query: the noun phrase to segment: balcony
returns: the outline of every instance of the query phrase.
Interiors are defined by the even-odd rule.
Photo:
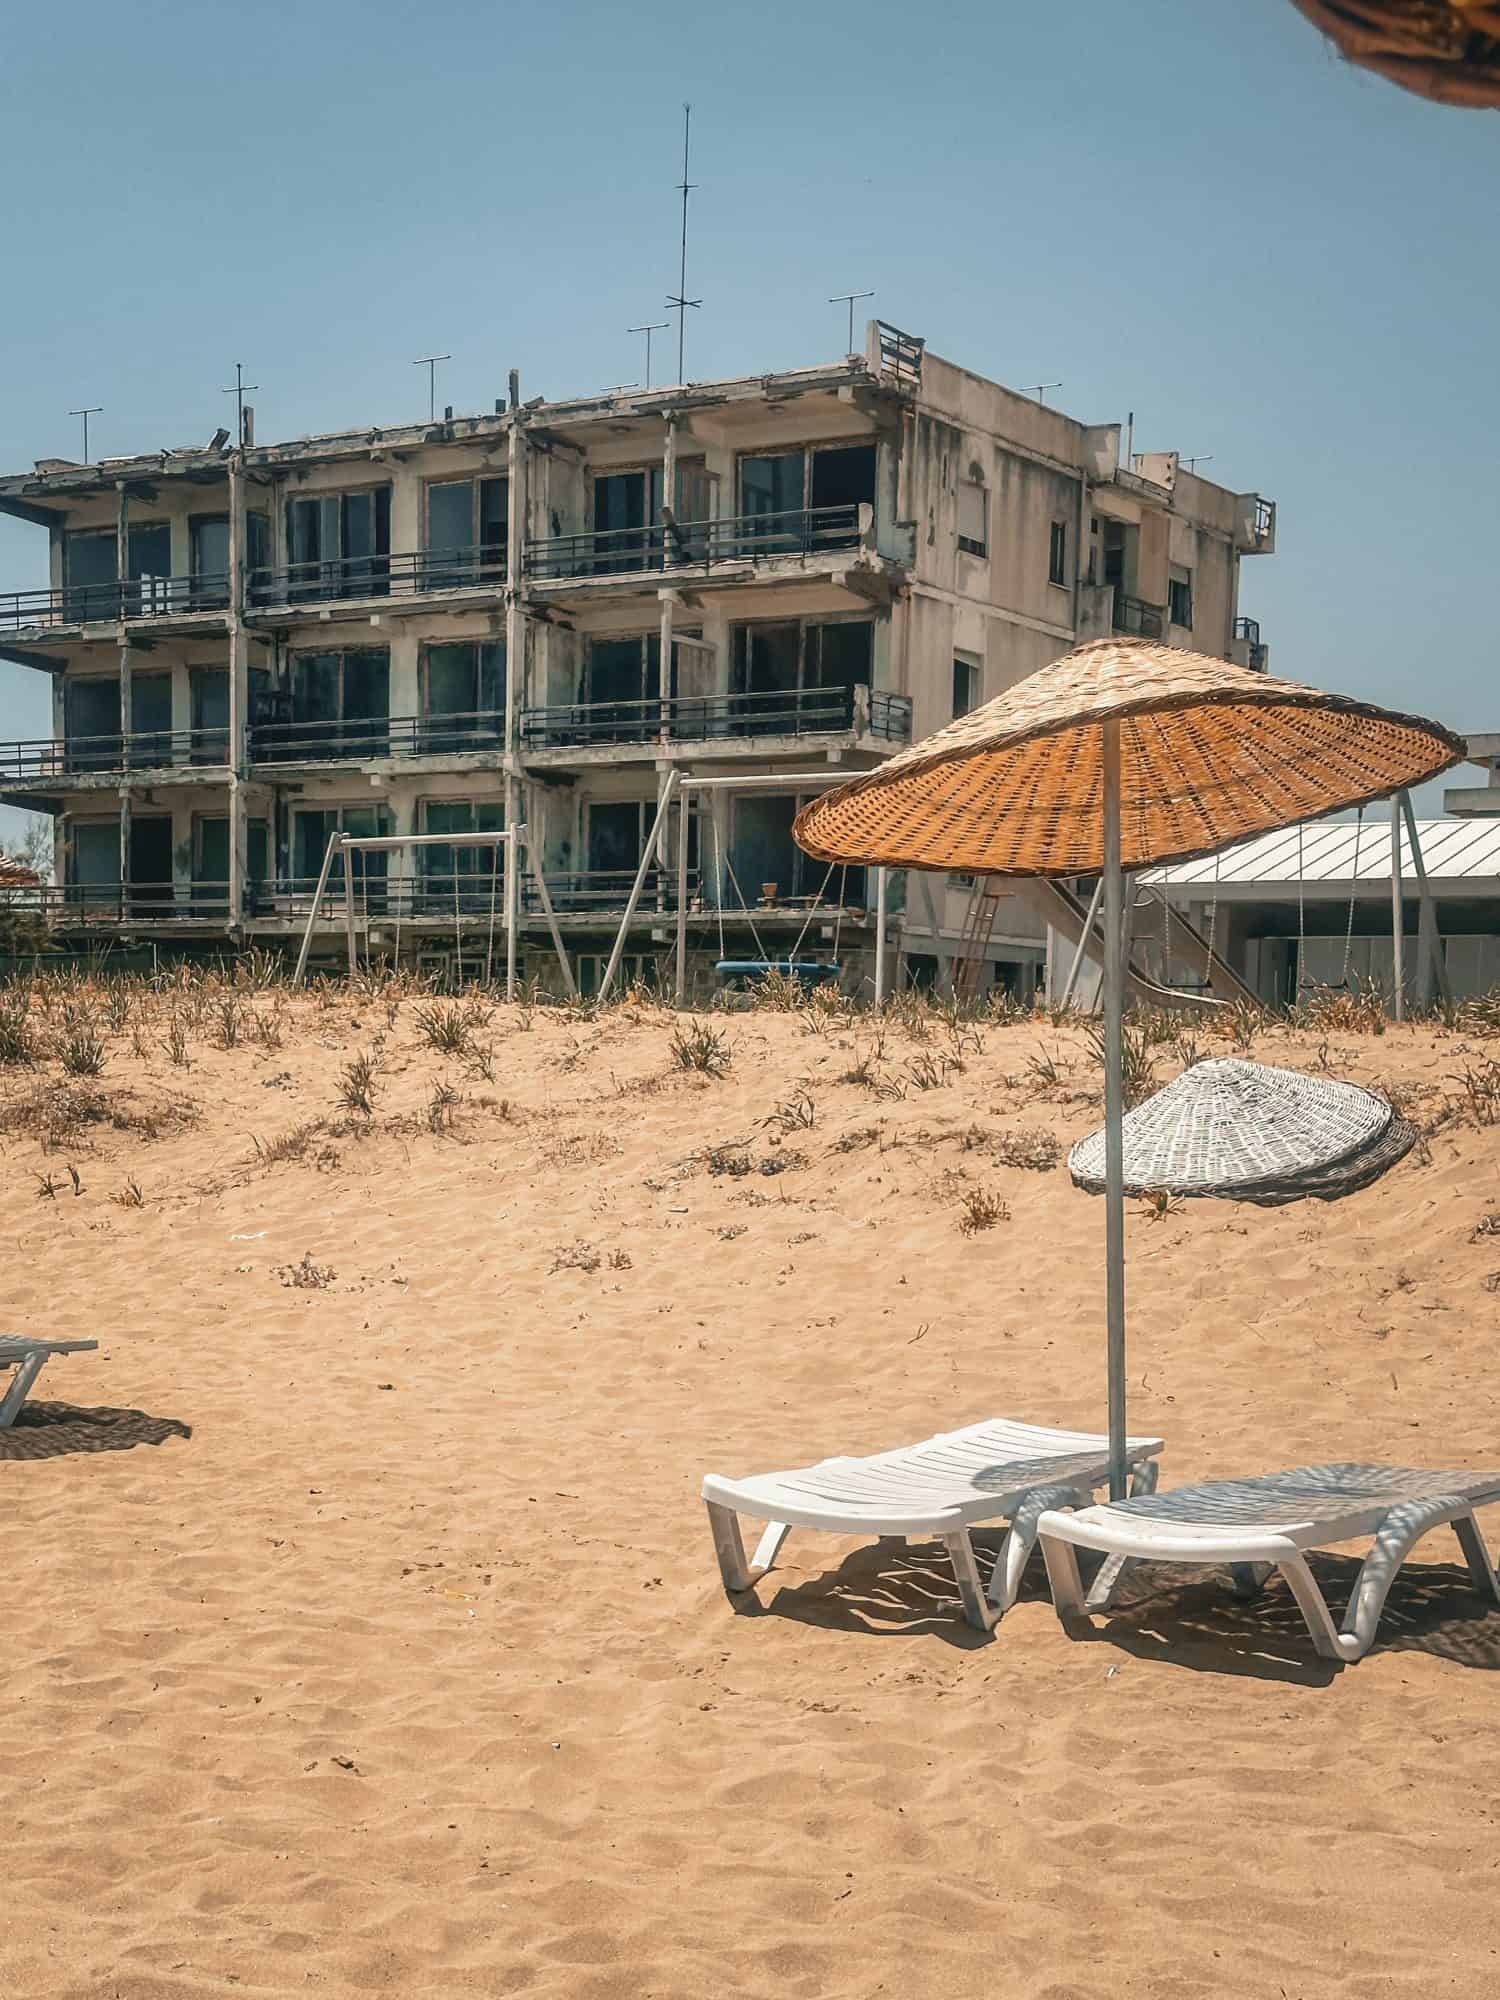
[[[528,541],[525,556],[525,575],[530,581],[553,582],[688,569],[707,575],[717,568],[784,560],[804,560],[861,547],[869,534],[871,509],[866,505],[853,504],[690,523],[659,524],[618,530],[595,531]]]
[[[1166,608],[1127,595],[1121,586],[1115,586],[1113,599],[1112,622],[1114,632],[1148,638],[1159,639],[1163,637],[1166,624]]]
[[[415,875],[390,875],[367,868],[355,891],[355,915],[362,922],[367,918],[452,926],[456,919],[487,926],[493,916],[497,934],[503,929],[503,861],[492,870],[488,862],[461,871],[426,869]],[[618,916],[628,900],[636,870],[573,870],[545,876],[548,893],[558,917]],[[248,916],[304,922],[312,904],[318,878],[306,875],[258,885],[245,898]],[[675,867],[650,869],[645,880],[640,905],[642,915],[676,908],[677,880]],[[337,925],[346,921],[342,885],[336,878],[325,889],[319,917]],[[520,883],[520,909],[527,918],[542,916],[544,907],[529,873]],[[702,885],[698,869],[688,872],[688,898],[696,901]]]
[[[184,730],[81,736],[0,743],[0,784],[63,783],[86,777],[117,777],[129,772],[191,766],[226,767],[229,761],[229,739],[227,729],[201,728]]]
[[[179,881],[49,885],[6,891],[6,907],[34,910],[43,915],[54,929],[125,926],[145,923],[226,924],[230,913],[229,887],[226,882],[183,882]]]
[[[255,765],[339,763],[389,758],[446,756],[484,752],[499,753],[504,747],[504,710],[492,709],[464,713],[256,724],[250,729],[250,762]]]
[[[505,550],[488,546],[334,558],[250,571],[247,582],[247,608],[252,610],[327,603],[344,599],[405,598],[446,590],[492,591],[503,587],[506,580]]]
[[[222,613],[228,608],[230,593],[227,573],[191,576],[143,578],[129,581],[71,585],[59,590],[35,590],[0,594],[0,631],[56,629],[96,622],[111,623],[185,615]]]
[[[1264,673],[1268,671],[1269,646],[1262,642],[1258,620],[1238,615],[1234,621],[1230,655],[1233,662],[1252,671]]]
[[[895,744],[910,742],[912,706],[908,696],[860,687],[836,687],[707,696],[684,696],[646,701],[593,703],[529,708],[521,716],[521,743],[527,750],[668,742],[691,743],[763,737],[857,733]]]

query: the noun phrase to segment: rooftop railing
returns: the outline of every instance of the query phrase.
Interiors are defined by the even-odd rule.
[[[341,557],[251,570],[247,578],[246,605],[251,609],[374,597],[407,596],[449,589],[482,589],[503,587],[506,579],[506,552],[502,545]]]
[[[63,738],[0,743],[0,782],[63,780],[86,775],[105,775],[150,769],[195,765],[224,766],[229,763],[229,737],[226,729],[201,728],[184,730],[147,731],[124,734],[67,735]]]
[[[501,750],[504,746],[504,710],[494,709],[428,715],[266,723],[253,725],[250,731],[250,761],[254,764],[345,762],[388,757],[413,757]]]
[[[703,522],[661,524],[614,530],[597,530],[528,541],[524,573],[534,581],[556,581],[656,571],[666,568],[693,568],[706,571],[725,564],[803,558],[859,547],[862,537],[860,504],[755,514]]]
[[[0,630],[44,629],[98,622],[116,622],[224,610],[229,605],[229,579],[226,573],[189,576],[147,577],[128,581],[73,584],[58,590],[35,590],[0,594]]]

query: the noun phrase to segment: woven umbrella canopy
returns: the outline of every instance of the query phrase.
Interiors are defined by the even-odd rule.
[[[1500,108],[1500,0],[1292,0],[1300,12],[1326,34],[1348,60],[1412,92],[1439,103],[1466,108]]]
[[[1465,744],[1442,726],[1149,641],[1122,639],[1089,643],[882,765],[807,804],[795,819],[794,834],[807,853],[826,861],[1012,876],[1104,876],[1106,1251],[1112,1496],[1124,1493],[1126,1436],[1121,1026],[1123,1009],[1122,871],[1194,858],[1249,835],[1380,798],[1431,778],[1463,758]]]

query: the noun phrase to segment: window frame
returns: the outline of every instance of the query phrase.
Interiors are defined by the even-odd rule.
[[[1173,574],[1172,569],[1184,567],[1175,564],[1169,571],[1167,591],[1167,622],[1178,629],[1191,632],[1193,628],[1194,600],[1194,584],[1193,573],[1190,568],[1184,568],[1181,576]],[[1176,615],[1179,604],[1185,606],[1186,618],[1180,618]]]
[[[1068,588],[1067,562],[1068,524],[1066,518],[1054,516],[1050,522],[1049,537],[1048,582],[1053,587]]]
[[[957,550],[977,560],[987,560],[989,553],[990,521],[990,488],[984,482],[963,478],[958,483],[956,490],[956,514],[955,519]],[[966,489],[979,495],[981,538],[977,540],[963,532],[963,511],[962,496]]]

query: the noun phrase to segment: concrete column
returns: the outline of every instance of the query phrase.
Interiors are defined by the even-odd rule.
[[[505,818],[508,829],[519,825],[524,817],[525,792],[520,756],[520,716],[528,697],[524,561],[529,525],[529,462],[524,429],[512,410],[508,440],[508,506],[505,710],[504,722],[505,766]],[[514,843],[508,843],[505,852],[505,926],[508,943],[514,939],[519,920],[519,876]],[[507,998],[513,998],[512,981],[507,977]]]
[[[244,787],[248,696],[247,647],[241,612],[244,586],[245,504],[244,453],[240,447],[229,456],[229,527],[227,613],[229,654],[228,847],[229,905],[228,918],[231,929],[241,926],[244,914],[244,880],[247,851]]]

